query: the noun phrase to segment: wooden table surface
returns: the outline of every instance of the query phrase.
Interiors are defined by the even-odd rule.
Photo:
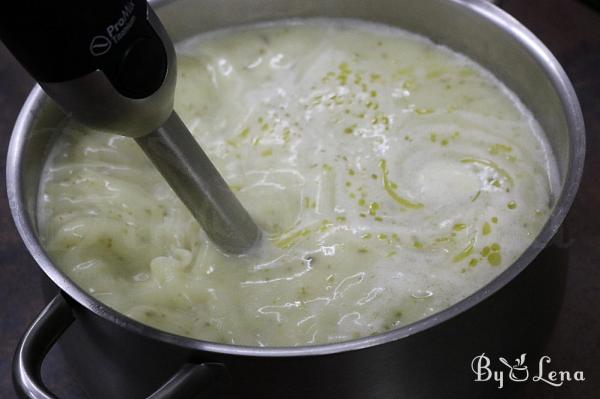
[[[576,0],[506,0],[502,2],[504,9],[518,19],[543,41],[557,57],[573,82],[583,109],[587,131],[587,148],[586,167],[581,189],[566,222],[573,238],[565,299],[554,330],[544,352],[552,357],[552,365],[558,370],[583,370],[586,380],[582,383],[568,383],[561,387],[540,394],[534,384],[524,385],[515,397],[522,398],[544,397],[555,398],[600,398],[600,211],[600,152],[599,144],[600,124],[600,12]],[[0,43],[0,170],[0,308],[0,398],[15,398],[11,383],[10,370],[12,354],[20,336],[44,304],[39,295],[39,282],[35,274],[36,265],[24,247],[13,224],[7,204],[4,173],[7,148],[11,129],[21,105],[34,84]],[[51,353],[45,365],[44,374],[49,386],[64,399],[84,397],[59,353]]]

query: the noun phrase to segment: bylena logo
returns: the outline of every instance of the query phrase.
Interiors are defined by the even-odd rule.
[[[524,352],[519,358],[515,359],[515,365],[512,367],[504,357],[499,357],[500,362],[510,369],[509,375],[510,381],[520,382],[528,380],[529,374],[528,369],[525,365],[525,359],[526,355]]]
[[[541,382],[556,387],[560,387],[566,382],[581,382],[585,381],[584,372],[579,370],[573,372],[564,370],[558,371],[550,369],[551,357],[544,355],[538,360],[536,372],[530,376],[528,366],[525,364],[526,360],[526,353],[521,354],[512,364],[503,357],[498,358],[500,365],[504,365],[499,369],[493,369],[492,363],[489,357],[482,353],[481,355],[475,356],[471,363],[471,368],[476,377],[474,381],[479,382],[495,381],[498,385],[498,389],[502,389],[505,384],[507,370],[509,380],[515,382],[524,382],[530,380],[530,377],[532,382]]]

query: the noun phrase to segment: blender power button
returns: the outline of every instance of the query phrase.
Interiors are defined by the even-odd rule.
[[[117,70],[118,79],[120,92],[128,97],[138,99],[147,97],[156,91],[163,83],[167,70],[167,61],[165,49],[158,38],[141,37],[135,40],[124,53]]]

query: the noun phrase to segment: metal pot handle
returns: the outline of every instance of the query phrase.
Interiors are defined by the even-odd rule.
[[[75,320],[70,307],[61,294],[59,293],[41,312],[22,337],[17,347],[13,360],[13,383],[18,397],[26,399],[58,399],[44,384],[41,377],[41,366],[46,355],[63,333]],[[188,364],[182,366],[178,372],[147,399],[160,399],[191,398],[196,393],[217,378],[216,366],[223,368],[221,364]]]

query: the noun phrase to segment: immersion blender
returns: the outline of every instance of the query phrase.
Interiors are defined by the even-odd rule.
[[[158,18],[144,0],[12,0],[0,15],[0,38],[17,59],[38,82],[44,90],[68,114],[90,127],[131,137],[135,140],[204,229],[210,239],[226,252],[234,254],[246,253],[260,238],[261,232],[173,109],[173,102],[176,78],[176,59],[173,45]]]

